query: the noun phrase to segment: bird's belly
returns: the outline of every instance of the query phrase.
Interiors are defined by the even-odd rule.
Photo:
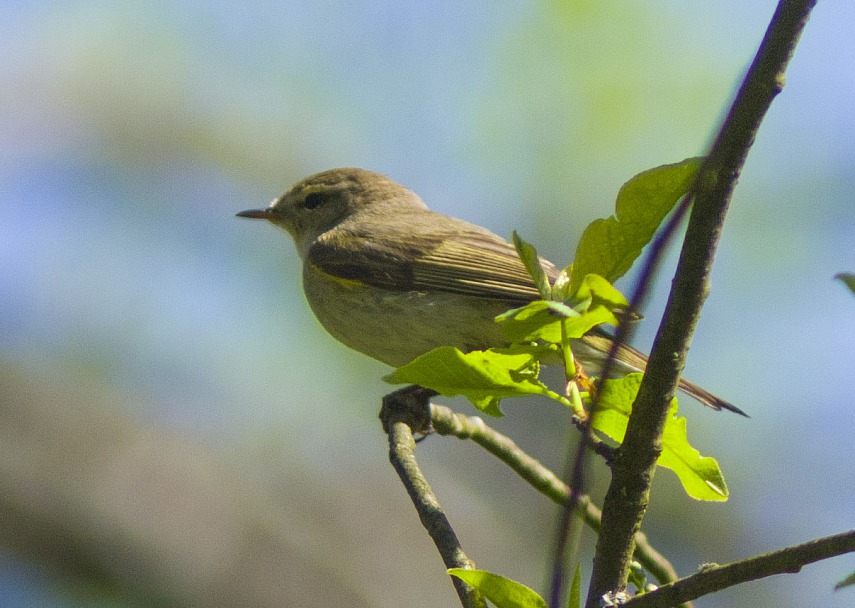
[[[304,290],[310,306],[317,318],[328,332],[347,346],[392,366],[401,366],[430,350],[442,346],[453,346],[465,351],[502,345],[503,341],[501,328],[494,320],[495,316],[514,306],[505,302],[442,292],[393,291],[335,278],[307,265],[304,275]]]

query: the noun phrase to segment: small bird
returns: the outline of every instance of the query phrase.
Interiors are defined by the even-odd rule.
[[[317,173],[297,183],[267,208],[237,212],[238,217],[265,219],[291,234],[303,263],[303,288],[311,309],[327,331],[345,345],[396,368],[439,346],[452,346],[465,352],[505,345],[501,327],[493,318],[508,310],[542,298],[512,244],[487,229],[450,216],[431,211],[417,194],[386,176],[359,168],[340,168]],[[573,354],[589,372],[600,368],[613,342],[607,332],[596,330],[573,342]],[[621,344],[613,370],[616,376],[645,369],[647,357],[629,346]],[[708,407],[747,415],[743,411],[683,378],[679,388]],[[540,259],[548,278],[554,280],[560,271],[549,261]]]

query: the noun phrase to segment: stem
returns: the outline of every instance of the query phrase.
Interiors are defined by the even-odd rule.
[[[571,493],[569,487],[555,474],[516,445],[514,441],[487,425],[482,418],[456,413],[444,406],[431,404],[431,418],[434,429],[439,435],[452,435],[461,439],[470,439],[501,460],[539,492],[558,504],[565,505],[569,503]],[[665,557],[652,547],[643,533],[639,532],[636,538],[635,559],[662,585],[672,582],[679,579],[675,569]],[[600,531],[601,517],[600,510],[592,503],[587,495],[579,495],[575,512],[595,532]]]
[[[415,441],[413,435],[413,427],[420,431],[425,415],[429,418],[429,400],[435,393],[419,387],[406,387],[383,398],[381,417],[389,438],[389,458],[406,489],[419,515],[422,524],[433,540],[447,568],[473,569],[475,565],[464,553],[458,539],[437,498],[415,459]],[[486,608],[485,600],[478,592],[457,577],[450,577],[464,608]]]

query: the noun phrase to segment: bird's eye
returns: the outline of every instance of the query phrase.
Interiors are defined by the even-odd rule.
[[[318,192],[308,193],[305,198],[303,204],[305,208],[310,210],[314,209],[318,207],[323,203],[324,197],[322,193]]]

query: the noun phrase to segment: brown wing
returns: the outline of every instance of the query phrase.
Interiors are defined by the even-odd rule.
[[[391,290],[432,290],[522,303],[540,298],[534,283],[527,273],[513,246],[492,232],[460,220],[429,211],[421,211],[416,213],[396,215],[394,227],[379,222],[347,222],[319,237],[309,250],[309,260],[325,272],[340,278],[358,281]],[[552,264],[543,259],[542,263],[549,277],[555,278],[558,272]]]

